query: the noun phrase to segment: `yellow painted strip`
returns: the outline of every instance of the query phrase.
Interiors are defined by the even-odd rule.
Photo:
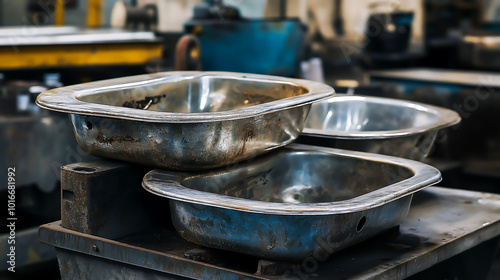
[[[87,0],[87,25],[89,28],[93,28],[98,27],[102,25],[103,3],[103,0]]]
[[[157,62],[161,59],[162,51],[162,45],[159,43],[130,43],[126,44],[117,44],[71,45],[41,46],[19,46],[15,47],[9,46],[0,47],[0,69],[32,68],[49,67],[91,66],[124,65],[139,65],[151,62]]]
[[[58,26],[62,26],[64,25],[65,11],[65,0],[56,0],[55,15],[55,25]]]

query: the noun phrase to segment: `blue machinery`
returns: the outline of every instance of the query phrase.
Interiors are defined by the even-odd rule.
[[[213,20],[193,20],[185,24],[186,31],[197,36],[201,47],[201,61],[203,70],[214,71],[228,71],[286,76],[290,77],[296,75],[301,57],[305,38],[306,28],[298,19],[272,20],[225,20],[215,19]]]

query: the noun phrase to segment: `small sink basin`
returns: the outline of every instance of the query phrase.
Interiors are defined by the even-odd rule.
[[[440,180],[441,176],[438,170],[422,163],[400,158],[320,147],[292,144],[267,155],[230,167],[221,168],[208,172],[190,173],[160,170],[153,170],[144,176],[143,187],[150,192],[169,199],[173,223],[180,235],[187,240],[205,246],[255,255],[264,258],[291,260],[301,260],[313,254],[323,243],[329,246],[328,250],[332,253],[369,238],[383,231],[398,225],[408,212],[413,193]]]

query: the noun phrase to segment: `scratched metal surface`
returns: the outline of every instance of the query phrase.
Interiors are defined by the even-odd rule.
[[[394,157],[303,145],[292,144],[268,155],[231,167],[200,173],[186,173],[162,170],[153,170],[144,176],[143,187],[154,194],[169,198],[173,222],[180,235],[190,241],[204,246],[249,254],[271,259],[295,260],[304,258],[313,253],[320,239],[335,243],[333,250],[338,251],[375,235],[399,224],[406,215],[414,192],[440,181],[441,175],[435,168],[421,163]]]
[[[301,143],[383,154],[407,158],[415,160],[421,160],[427,156],[431,150],[439,130],[457,124],[461,120],[458,114],[451,110],[425,104],[400,100],[376,97],[360,96],[338,95],[333,98],[313,104],[298,142]]]
[[[185,258],[186,252],[192,252],[194,248],[203,248],[185,241],[172,229],[152,230],[115,241],[84,234],[62,228],[57,221],[40,227],[40,240],[77,257],[83,255],[92,257],[96,260],[90,263],[87,258],[66,260],[61,253],[59,264],[70,263],[74,266],[60,266],[63,279],[89,279],[84,271],[91,271],[99,279],[108,279],[113,275],[135,275],[143,269],[151,270],[152,279],[161,273],[167,277],[172,274],[194,279],[366,279],[402,279],[411,276],[479,245],[500,235],[500,195],[435,187],[430,187],[415,194],[408,216],[398,229],[337,253],[329,254],[329,243],[318,244],[318,253],[311,258],[292,263],[258,261],[245,255],[210,249],[217,256],[212,260],[201,259],[196,261]],[[258,269],[264,273],[264,264],[268,266],[276,266],[281,268],[277,275],[256,274]],[[96,273],[105,268],[110,268],[106,273]],[[102,265],[114,261],[115,266]],[[97,250],[91,249],[95,245]]]
[[[93,155],[163,168],[179,170],[198,170],[218,167],[254,157],[268,151],[288,144],[297,138],[301,132],[312,102],[334,95],[333,89],[324,84],[303,80],[260,75],[217,72],[165,72],[103,81],[61,88],[39,94],[36,104],[48,109],[70,113],[76,139],[83,150]]]

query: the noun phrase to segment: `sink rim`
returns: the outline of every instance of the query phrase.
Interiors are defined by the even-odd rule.
[[[235,120],[255,117],[260,115],[306,105],[333,96],[334,92],[333,88],[325,84],[306,80],[273,76],[242,73],[193,71],[173,71],[125,77],[88,83],[58,88],[47,91],[38,96],[36,102],[42,108],[73,114],[125,119],[135,121],[158,123],[194,123]],[[160,82],[173,83],[186,79],[200,78],[204,76],[213,76],[221,78],[253,80],[257,81],[286,83],[305,88],[309,91],[304,94],[238,109],[214,112],[190,113],[158,112],[87,102],[78,99],[82,96],[121,89],[139,87]]]
[[[337,149],[297,144],[292,144],[283,148],[293,151],[308,151],[321,152],[335,156],[359,158],[363,160],[374,161],[401,166],[410,170],[415,174],[411,177],[368,193],[347,200],[319,203],[284,203],[259,201],[207,192],[193,189],[183,186],[181,182],[185,179],[203,174],[209,177],[209,172],[197,173],[189,173],[154,169],[145,175],[142,184],[143,188],[156,195],[178,201],[208,206],[252,213],[282,215],[326,215],[352,213],[371,209],[412,194],[426,187],[441,181],[441,173],[435,168],[429,165],[407,159],[384,155]],[[159,175],[163,177],[162,181],[154,177]]]

